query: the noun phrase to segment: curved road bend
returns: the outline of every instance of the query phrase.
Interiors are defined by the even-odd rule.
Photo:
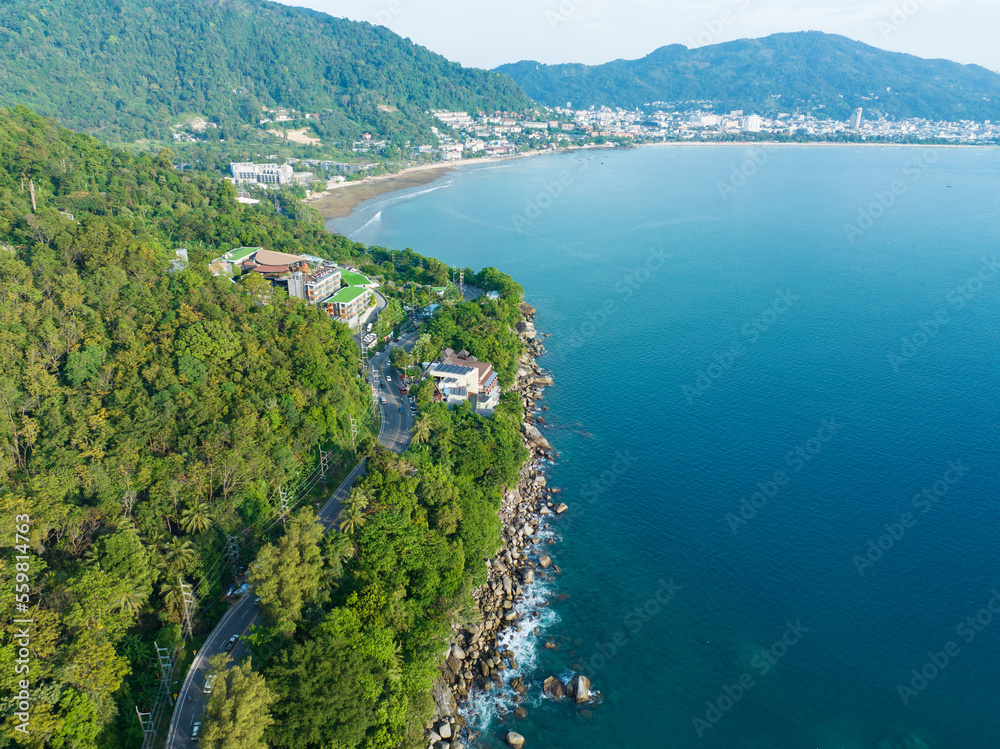
[[[238,661],[248,653],[243,638],[258,617],[254,591],[250,589],[236,604],[230,607],[208,637],[195,657],[179,692],[172,716],[164,749],[196,749],[199,743],[190,741],[193,724],[199,720],[208,697],[204,692],[205,677],[208,673],[208,659],[217,654],[225,652],[225,646],[232,634],[239,634],[241,639],[232,651],[233,661]],[[392,382],[386,382],[386,389],[377,389],[382,415],[382,423],[378,439],[383,446],[398,453],[404,452],[409,443],[413,420],[407,398],[398,392],[399,382],[394,378]],[[364,474],[364,462],[356,466],[322,507],[318,516],[327,530],[332,529],[340,512],[342,502],[348,495],[358,477]],[[371,373],[377,373],[380,382],[385,382],[386,375],[392,377],[387,348],[370,359]],[[416,331],[400,336],[399,345],[409,350],[416,341]],[[383,395],[387,404],[381,405]]]

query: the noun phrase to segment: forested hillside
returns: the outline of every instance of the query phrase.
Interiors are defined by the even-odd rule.
[[[521,109],[530,101],[508,78],[485,70],[467,69],[402,38],[387,29],[262,0],[5,0],[0,6],[0,105],[25,104],[67,126],[109,139],[131,140],[140,137],[167,137],[171,123],[188,114],[218,120],[227,139],[238,138],[241,124],[258,123],[263,107],[285,107],[325,115],[309,122],[323,138],[351,141],[365,132],[402,141],[419,133],[429,137],[430,109]]]
[[[831,117],[846,118],[855,107],[876,110],[896,118],[960,119],[1000,119],[1000,76],[984,68],[881,50],[841,36],[812,31],[777,34],[757,39],[744,39],[690,49],[678,44],[660,48],[640,59],[612,61],[601,65],[564,64],[547,66],[530,60],[501,66],[496,70],[512,77],[532,98],[551,106],[564,106],[568,100],[577,108],[600,106],[635,108],[655,101],[726,110],[743,109],[760,113],[818,109]]]
[[[258,589],[268,626],[253,638],[265,680],[276,699],[271,711],[274,721],[266,735],[268,746],[301,749],[320,746],[382,748],[424,746],[423,726],[432,708],[430,693],[452,622],[467,620],[472,590],[485,581],[485,559],[500,549],[500,490],[516,483],[520,465],[526,457],[520,431],[521,406],[515,397],[506,397],[490,420],[424,400],[419,444],[400,458],[379,447],[369,456],[367,477],[356,485],[341,517],[344,532],[320,540],[311,511],[304,511],[279,544],[259,556]],[[286,586],[266,585],[279,567],[300,583]]]
[[[220,598],[234,578],[223,556],[229,534],[240,540],[240,557],[261,597],[262,626],[253,637],[253,660],[223,680],[204,718],[208,747],[233,702],[246,708],[270,746],[400,747],[418,740],[430,706],[429,690],[443,637],[484,575],[484,561],[498,546],[500,488],[513,483],[525,455],[519,430],[520,401],[507,395],[492,420],[432,403],[427,382],[414,389],[423,409],[411,451],[399,459],[360,434],[357,454],[351,446],[350,418],[370,424],[370,392],[359,375],[358,351],[347,328],[279,290],[209,275],[207,261],[221,251],[246,243],[351,262],[389,276],[388,251],[373,251],[324,231],[321,224],[283,218],[270,204],[240,205],[230,184],[174,171],[166,151],[153,159],[111,150],[21,108],[0,111],[0,517],[7,542],[0,551],[0,708],[0,745],[117,749],[142,744],[134,708],[150,709],[158,689],[154,644],[180,643],[183,582],[193,587],[198,610],[187,656],[226,608]],[[434,357],[442,344],[459,345],[495,356],[504,378],[522,350],[511,326],[519,320],[520,287],[492,268],[477,278],[504,298],[443,306],[444,315],[418,343],[417,357]],[[277,486],[292,487],[315,466],[320,446],[334,453],[333,475],[369,455],[368,477],[356,488],[343,519],[345,532],[324,536],[312,521],[311,500],[327,496],[320,484],[285,530],[278,520]],[[15,574],[27,576],[31,627],[31,735],[13,732]],[[447,267],[408,251],[397,258],[397,280],[443,283]],[[28,527],[28,569],[15,567],[14,520],[22,515]],[[177,246],[188,248],[189,263],[175,264]]]
[[[357,371],[357,349],[345,328],[299,302],[261,305],[243,287],[209,275],[206,265],[214,250],[250,241],[293,250],[307,244],[314,252],[345,257],[356,250],[352,244],[329,235],[307,239],[307,228],[234,202],[231,185],[177,174],[165,157],[136,159],[101,147],[92,138],[62,131],[26,110],[0,110],[0,511],[9,539],[15,514],[30,516],[32,616],[33,746],[114,747],[133,720],[132,702],[141,702],[139,678],[148,674],[153,639],[170,643],[180,620],[180,582],[186,580],[211,602],[225,579],[208,577],[226,538],[274,515],[268,496],[312,466],[318,444],[332,448],[349,444],[349,418],[365,412],[365,396]],[[15,692],[9,635],[13,603],[12,558],[4,557],[0,608],[5,630],[0,686],[8,737],[13,723],[8,697]],[[183,270],[169,267],[178,243],[187,245],[191,262]]]

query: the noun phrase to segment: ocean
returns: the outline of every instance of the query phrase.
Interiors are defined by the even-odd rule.
[[[563,574],[541,593],[550,603],[539,620],[543,636],[519,638],[530,688],[521,720],[483,702],[473,717],[484,747],[501,747],[507,729],[525,735],[528,749],[659,747],[741,749],[995,749],[1000,746],[1000,265],[1000,149],[914,147],[689,145],[549,155],[462,169],[421,188],[379,197],[330,227],[368,244],[412,249],[462,267],[496,266],[522,283],[549,352],[539,359],[557,383],[546,391],[546,436],[561,456],[548,475],[572,510],[551,524],[558,543],[548,548]],[[601,694],[601,703],[579,706],[540,697],[544,677],[583,672]]]

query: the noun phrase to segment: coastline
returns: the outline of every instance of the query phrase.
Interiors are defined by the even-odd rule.
[[[510,156],[462,159],[446,162],[437,162],[407,167],[399,172],[339,183],[302,201],[318,211],[324,222],[349,216],[361,203],[386,194],[424,185],[461,168],[479,164],[498,163],[547,154],[561,154],[591,150],[614,150],[618,147],[601,144],[589,144],[567,148],[529,151]],[[944,144],[860,142],[856,143],[820,141],[790,142],[767,140],[723,141],[696,141],[692,140],[634,144],[638,148],[704,147],[802,147],[925,148],[986,148],[997,147],[984,144]]]
[[[303,200],[319,212],[324,221],[349,216],[360,203],[385,194],[426,184],[462,167],[515,160],[545,153],[550,151],[529,151],[506,157],[484,157],[464,159],[411,166],[395,173],[368,177],[362,180],[341,182]]]
[[[397,173],[370,177],[363,180],[339,183],[333,187],[309,197],[303,201],[318,211],[324,221],[349,216],[360,203],[384,194],[422,185],[435,180],[454,169],[453,163],[438,163],[409,167]]]
[[[607,150],[610,146],[590,144],[572,148],[525,151],[511,156],[466,158],[445,162],[437,162],[407,167],[396,173],[368,177],[363,180],[341,182],[302,201],[318,211],[325,222],[349,216],[359,204],[382,195],[426,184],[461,168],[478,165],[503,163],[540,155],[565,153],[588,150]]]
[[[499,514],[502,525],[503,548],[487,563],[487,582],[473,593],[478,620],[454,630],[433,693],[436,706],[434,716],[424,729],[430,744],[458,736],[474,745],[485,721],[494,715],[524,717],[527,713],[519,704],[529,688],[528,675],[520,669],[528,652],[542,645],[541,618],[548,605],[544,584],[562,573],[545,552],[544,546],[557,542],[549,521],[569,508],[557,499],[560,489],[547,486],[543,468],[558,456],[535,425],[546,423],[539,415],[544,388],[554,382],[537,364],[536,358],[545,352],[532,323],[535,310],[523,302],[521,308],[525,321],[517,325],[518,335],[526,346],[513,389],[521,399],[525,411],[522,426],[523,442],[530,454],[521,469],[518,484],[504,493]],[[580,691],[575,678],[562,692],[580,703],[592,699],[588,681]]]
[[[730,146],[754,146],[803,147],[808,146],[831,147],[861,147],[868,148],[872,147],[891,148],[923,148],[927,149],[948,148],[994,148],[998,147],[988,144],[960,143],[942,144],[912,143],[847,142],[819,141],[792,142],[786,141],[764,140],[722,141],[692,141],[671,141],[634,144],[636,148],[653,147],[670,147],[693,146],[719,147]]]

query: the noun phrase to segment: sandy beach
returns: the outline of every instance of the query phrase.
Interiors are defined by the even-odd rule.
[[[386,193],[422,185],[432,181],[452,170],[457,162],[451,163],[438,163],[408,168],[398,173],[371,177],[358,181],[344,182],[328,190],[311,197],[306,202],[318,211],[324,220],[328,220],[347,216],[362,202]]]
[[[425,184],[461,167],[480,164],[497,163],[543,154],[560,153],[591,148],[602,148],[602,146],[585,146],[578,149],[527,151],[512,156],[468,158],[409,167],[397,173],[369,177],[359,181],[345,181],[307,198],[305,202],[318,211],[324,220],[347,217],[359,203],[384,194]]]

